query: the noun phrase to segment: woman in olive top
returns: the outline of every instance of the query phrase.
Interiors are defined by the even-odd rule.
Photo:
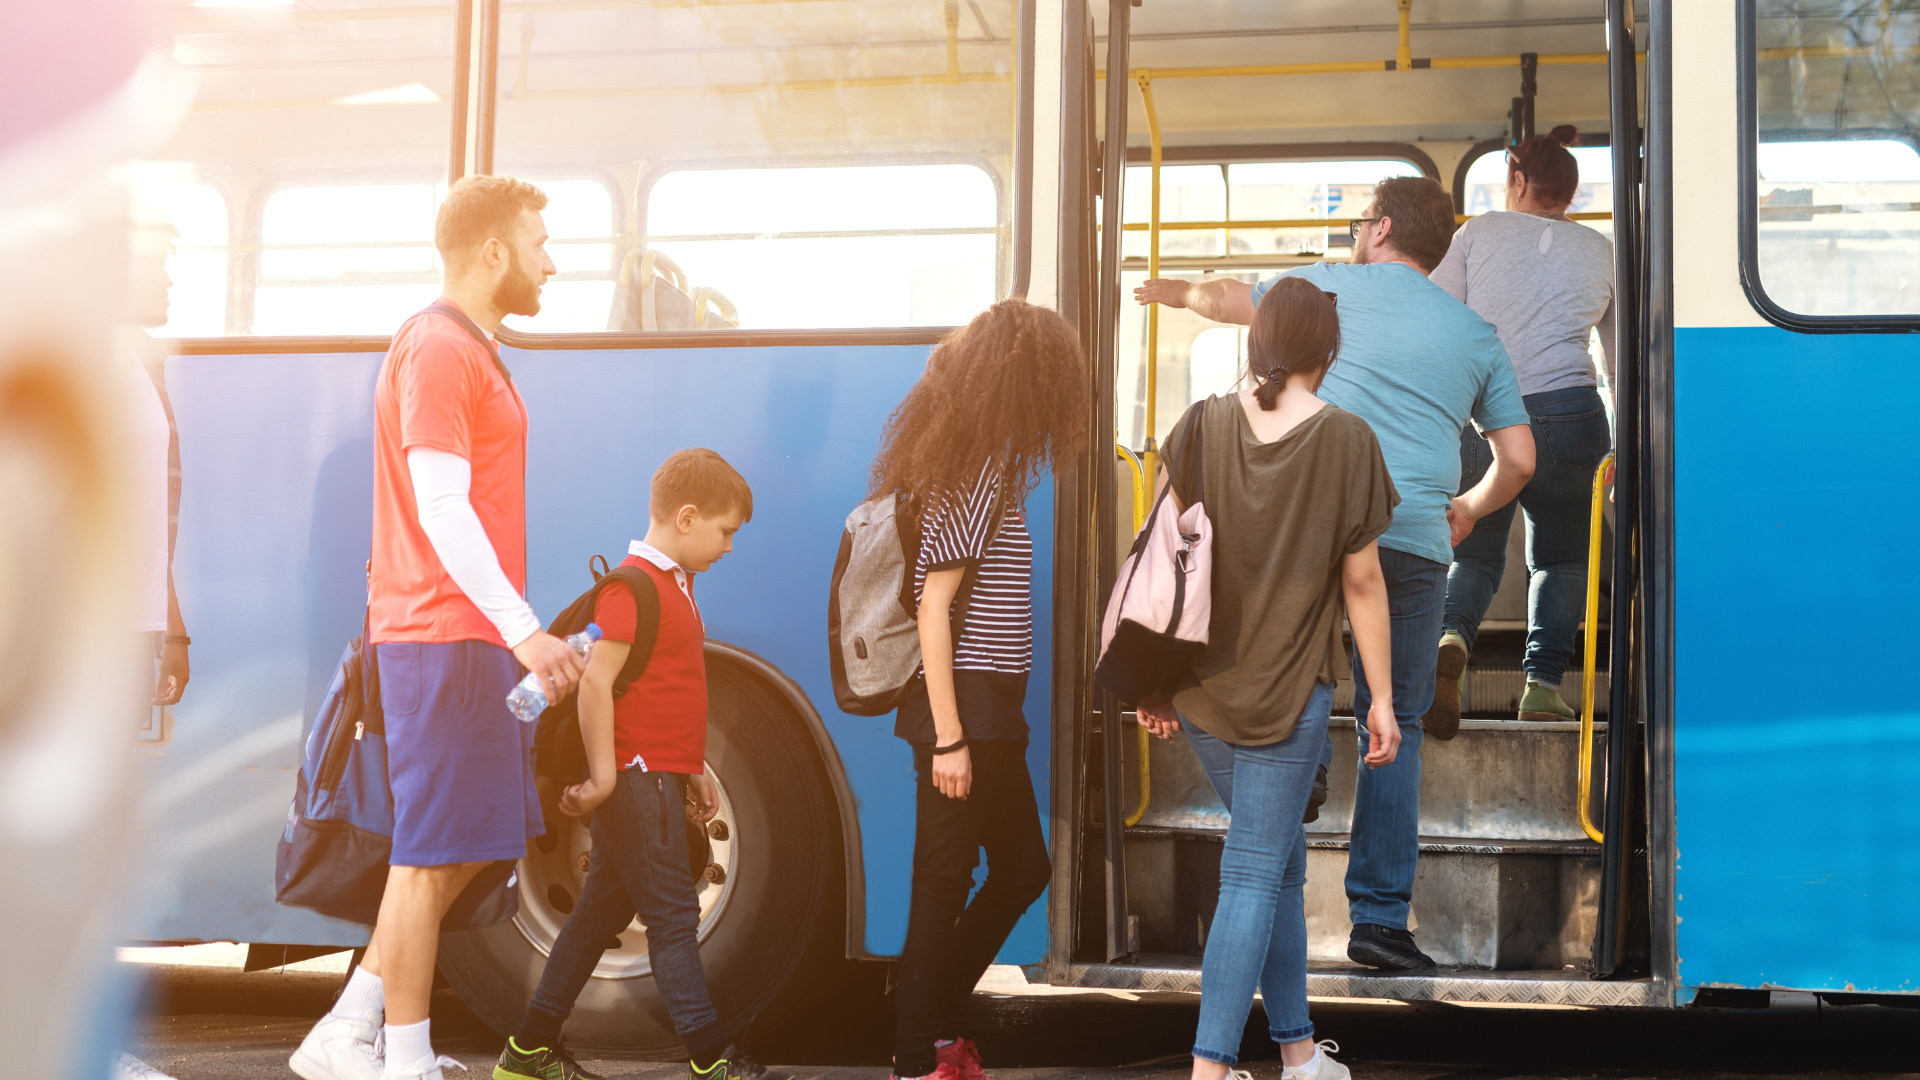
[[[1341,634],[1341,615],[1346,613],[1373,695],[1366,726],[1369,767],[1392,762],[1400,739],[1392,705],[1388,607],[1376,546],[1398,499],[1373,431],[1361,418],[1320,400],[1315,391],[1340,348],[1336,298],[1301,278],[1283,277],[1262,299],[1251,327],[1249,373],[1256,387],[1197,403],[1168,436],[1167,453],[1178,464],[1191,424],[1203,424],[1200,491],[1173,489],[1177,504],[1202,503],[1213,525],[1212,607],[1208,645],[1170,701],[1149,699],[1138,708],[1142,723],[1164,739],[1183,727],[1231,817],[1222,860],[1219,899],[1205,951],[1192,1080],[1223,1080],[1234,1064],[1256,985],[1261,992],[1287,1080],[1344,1080],[1350,1072],[1313,1042],[1306,1001],[1305,838],[1302,819],[1326,734],[1335,681],[1350,674]]]

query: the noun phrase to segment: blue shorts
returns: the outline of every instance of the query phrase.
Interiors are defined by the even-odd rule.
[[[534,780],[532,756],[535,725],[521,722],[507,709],[506,698],[524,672],[510,651],[485,641],[462,641],[449,643],[382,643],[376,647],[395,822],[390,866],[428,866],[516,859],[526,856],[526,841],[545,832]]]

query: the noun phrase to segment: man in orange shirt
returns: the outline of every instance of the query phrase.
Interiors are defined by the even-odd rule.
[[[566,644],[545,632],[526,600],[525,511],[526,408],[489,337],[505,314],[537,314],[540,289],[556,269],[543,248],[545,195],[510,177],[478,176],[456,182],[439,209],[434,238],[445,268],[442,299],[400,327],[376,385],[374,525],[369,585],[370,633],[379,671],[395,819],[390,871],[372,941],[346,990],[291,1058],[291,1067],[307,1080],[444,1080],[428,1035],[428,1008],[441,918],[470,881],[489,863],[523,858],[527,840],[545,831],[531,773],[532,727],[515,719],[504,701],[526,669],[542,677],[549,702],[571,694],[584,666]],[[384,1012],[385,1055],[376,1050]]]

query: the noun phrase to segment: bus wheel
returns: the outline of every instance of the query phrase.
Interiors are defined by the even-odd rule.
[[[840,956],[844,921],[832,902],[841,896],[842,861],[831,793],[806,730],[768,687],[741,669],[709,659],[710,717],[706,765],[721,793],[721,810],[707,827],[688,822],[689,849],[701,910],[698,937],[709,990],[723,1021],[736,1031],[802,986],[809,972]],[[465,1004],[499,1033],[517,1032],[554,942],[581,891],[591,840],[584,824],[550,811],[548,835],[531,842],[518,871],[519,912],[513,920],[490,928],[442,934],[439,967]],[[678,1054],[679,1042],[651,972],[644,925],[637,919],[608,944],[564,1031],[573,1048]]]

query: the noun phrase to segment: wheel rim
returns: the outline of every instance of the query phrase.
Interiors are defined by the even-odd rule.
[[[590,833],[584,822],[555,813],[548,824],[559,832],[549,852],[534,844],[519,865],[519,909],[512,923],[532,946],[544,956],[549,954],[582,891],[591,844]],[[722,918],[737,881],[736,871],[739,837],[733,808],[724,784],[710,766],[704,771],[717,790],[719,809],[706,828],[709,853],[706,873],[695,881],[700,914],[696,940],[704,943]],[[618,936],[618,947],[608,947],[594,968],[593,977],[608,979],[640,978],[651,974],[645,925],[636,917]]]

